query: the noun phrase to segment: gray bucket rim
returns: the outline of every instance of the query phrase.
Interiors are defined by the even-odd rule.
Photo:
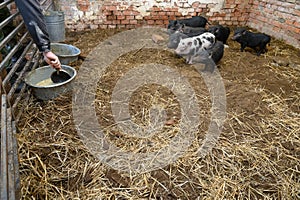
[[[61,54],[57,56],[62,57],[68,57],[73,56],[71,57],[75,56],[73,57],[80,55],[81,51],[79,48],[73,45],[61,43],[56,43],[56,42],[54,43],[50,43],[50,49],[52,45],[53,47],[53,45],[60,46],[68,46],[76,50],[77,52],[76,54],[68,55],[61,55]]]
[[[43,69],[46,68],[52,68],[54,73],[55,69],[52,66],[48,65],[46,66],[44,66],[37,68],[34,70],[28,73],[24,80],[26,84],[34,88],[42,89],[43,88],[53,88],[58,87],[64,85],[65,85],[73,80],[77,76],[77,72],[73,67],[66,65],[61,65],[62,69],[70,69],[74,73],[72,77],[71,75],[71,78],[64,82],[60,83],[55,83],[50,85],[44,86],[38,86],[34,84],[32,84],[29,80],[29,79],[32,75],[38,71]]]
[[[64,11],[57,11],[49,10],[51,11],[47,11],[43,14],[45,18],[46,17],[60,16],[64,15]]]

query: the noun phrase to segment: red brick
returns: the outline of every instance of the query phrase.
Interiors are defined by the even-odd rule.
[[[155,20],[155,24],[158,25],[163,25],[164,23],[164,21],[162,20]]]
[[[182,16],[182,13],[178,12],[175,12],[175,16]]]
[[[176,20],[176,17],[174,16],[169,16],[169,20]]]
[[[129,24],[129,20],[128,20],[124,19],[126,20],[121,20],[121,24]]]
[[[298,16],[299,18],[300,16],[300,10],[298,10],[294,9],[293,14]]]
[[[147,20],[147,24],[150,25],[154,25],[154,22],[156,21],[152,20]]]
[[[155,16],[151,16],[151,19],[156,20],[162,19],[160,18],[162,17],[157,15]]]
[[[114,11],[118,10],[117,9],[117,7],[115,6],[107,6],[107,10]]]
[[[230,26],[233,25],[232,21],[228,21],[227,20],[226,25]]]
[[[137,20],[133,19],[134,20],[130,20],[130,24],[137,24],[139,22]]]
[[[132,15],[126,15],[126,19],[130,20],[134,19],[134,16]]]
[[[246,21],[247,18],[244,16],[242,16],[237,19],[237,20],[241,22]]]
[[[158,15],[162,15],[160,16],[166,15],[166,12],[162,11],[158,12]]]
[[[171,11],[165,13],[169,16],[175,15],[175,12],[169,12]]]
[[[113,11],[113,15],[120,15],[124,14],[120,11],[116,10],[117,11]]]
[[[295,27],[300,28],[300,22],[299,21],[295,21],[293,24]]]
[[[166,15],[162,16],[159,18],[163,20],[168,20],[170,18]]]
[[[235,0],[226,0],[226,3],[229,4],[234,4],[235,2]]]
[[[123,10],[123,14],[126,15],[134,15],[134,12],[125,10],[124,12]]]
[[[109,16],[107,15],[112,15],[114,13],[111,11],[105,10],[104,12],[103,10],[103,15]]]
[[[107,16],[107,20],[115,20],[116,18],[116,16],[110,15],[112,16]]]
[[[112,24],[120,24],[120,20],[114,20],[113,19]]]
[[[105,21],[104,23],[105,25],[109,25],[112,24],[112,21]]]
[[[125,19],[125,15],[117,15],[117,19],[120,20],[121,20]]]
[[[271,29],[275,32],[278,32],[282,29],[280,28],[276,26],[275,26]]]
[[[232,22],[233,21],[237,21],[237,17],[231,17]]]
[[[293,25],[295,21],[291,20],[287,20],[284,22],[288,25]]]

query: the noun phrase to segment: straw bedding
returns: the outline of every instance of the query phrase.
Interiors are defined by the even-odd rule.
[[[19,124],[20,133],[18,136],[23,199],[300,199],[300,193],[300,79],[300,66],[299,51],[277,40],[272,40],[268,53],[258,57],[250,50],[246,52],[239,52],[239,44],[229,41],[230,48],[225,50],[225,54],[219,65],[219,70],[225,85],[227,101],[227,116],[221,136],[211,152],[205,158],[198,158],[197,152],[209,124],[211,104],[208,91],[199,73],[181,59],[175,57],[173,53],[164,50],[144,49],[124,55],[114,62],[104,76],[99,80],[96,93],[95,106],[99,123],[105,130],[105,135],[118,147],[131,152],[153,152],[165,146],[178,132],[181,113],[180,106],[173,93],[161,86],[153,84],[144,86],[135,91],[130,99],[130,112],[135,122],[142,125],[148,124],[151,105],[155,104],[165,108],[167,119],[164,128],[153,137],[145,139],[135,138],[121,133],[115,125],[110,108],[110,99],[113,87],[117,80],[124,73],[138,64],[156,62],[170,66],[179,71],[181,75],[187,78],[196,92],[200,111],[200,123],[196,138],[183,156],[173,163],[161,169],[137,175],[129,174],[115,170],[97,160],[84,145],[77,133],[72,118],[72,94],[66,94],[54,100],[43,102],[38,101],[32,97]],[[84,58],[98,42],[121,30],[100,30],[91,32],[69,33],[69,42],[81,49]],[[79,60],[72,65],[78,69],[83,61]]]

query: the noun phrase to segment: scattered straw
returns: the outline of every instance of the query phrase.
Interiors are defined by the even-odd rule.
[[[237,43],[230,41],[219,69],[224,80],[227,96],[227,117],[222,134],[212,152],[204,158],[199,159],[196,153],[208,127],[211,103],[203,79],[191,66],[185,64],[183,60],[175,57],[172,53],[164,51],[141,49],[137,52],[125,55],[113,63],[108,72],[99,81],[95,103],[98,114],[98,119],[106,134],[114,144],[126,150],[141,152],[154,151],[164,146],[174,136],[181,116],[180,108],[173,94],[165,88],[155,85],[149,85],[139,89],[131,98],[130,111],[138,124],[147,124],[149,110],[151,103],[163,106],[167,112],[169,124],[153,138],[139,139],[128,136],[118,131],[112,118],[109,101],[113,86],[122,73],[145,61],[150,62],[158,61],[173,67],[189,80],[197,93],[201,122],[195,140],[183,157],[164,168],[136,176],[116,171],[103,164],[93,157],[81,141],[75,129],[72,118],[71,94],[67,94],[52,101],[40,102],[32,98],[19,125],[20,132],[18,136],[20,160],[20,169],[22,184],[22,195],[24,199],[300,199],[300,192],[300,108],[299,71],[286,67],[273,68],[270,64],[274,56],[292,54],[294,50],[286,51],[283,43],[275,43],[278,47],[272,47],[265,56],[257,57],[251,52],[239,52]],[[78,44],[84,39],[89,49],[93,47],[94,39],[100,35],[87,33],[83,36],[75,35],[74,44]],[[90,51],[81,46],[79,47],[86,52]],[[299,59],[291,61],[298,63]]]

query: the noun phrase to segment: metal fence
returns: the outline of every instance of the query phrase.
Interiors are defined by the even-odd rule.
[[[14,0],[0,0],[0,15],[1,19],[0,24],[0,82],[1,86],[0,91],[1,98],[0,102],[1,106],[1,140],[0,153],[1,157],[0,164],[0,200],[12,200],[21,198],[21,190],[19,168],[18,146],[16,137],[17,131],[17,124],[30,97],[30,92],[23,80],[27,72],[34,69],[39,66],[41,56],[30,37],[27,31],[18,11],[16,10],[12,13],[12,8],[14,4]],[[42,7],[46,10],[51,7],[53,1],[43,0],[41,3]]]

